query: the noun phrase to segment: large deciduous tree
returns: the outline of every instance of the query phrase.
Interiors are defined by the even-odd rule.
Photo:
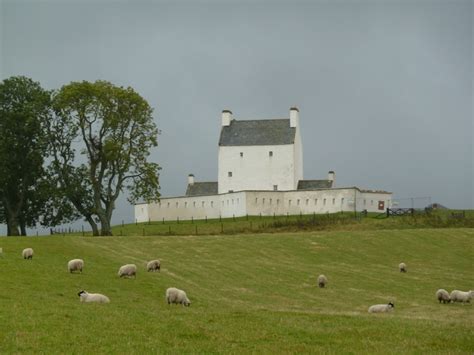
[[[40,182],[44,174],[43,162],[47,153],[46,124],[50,116],[51,96],[49,92],[41,88],[40,84],[28,78],[20,76],[6,79],[0,83],[0,215],[0,222],[7,222],[8,235],[26,235],[26,226],[31,226],[38,220],[40,211],[33,208],[33,201],[39,194],[41,187]]]
[[[152,148],[157,146],[157,128],[153,120],[151,107],[142,97],[131,88],[118,87],[106,81],[97,81],[93,83],[85,81],[71,83],[62,87],[54,99],[55,117],[50,121],[49,130],[53,158],[52,171],[60,184],[61,189],[71,202],[90,224],[95,235],[99,234],[97,222],[100,222],[100,235],[111,235],[111,220],[116,201],[122,191],[127,190],[129,194],[129,201],[133,203],[140,199],[153,202],[159,198],[159,164],[146,161]]]

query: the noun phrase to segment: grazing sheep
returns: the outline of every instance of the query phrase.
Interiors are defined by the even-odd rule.
[[[83,290],[78,293],[81,302],[92,303],[90,302],[97,303],[109,303],[110,299],[106,296],[102,294],[96,293],[88,293],[87,291]]]
[[[153,271],[153,272],[157,270],[159,273],[160,271],[160,260],[152,260],[147,263],[147,270],[148,272]]]
[[[326,276],[324,275],[319,275],[318,278],[318,285],[320,288],[324,288],[326,285],[328,281]]]
[[[394,306],[395,305],[391,302],[387,303],[389,304],[379,304],[370,306],[368,310],[369,313],[381,313],[390,312],[393,310]]]
[[[81,274],[84,266],[84,261],[81,259],[73,259],[68,262],[68,270],[71,274],[74,271],[79,271]]]
[[[474,298],[474,291],[472,290],[466,292],[457,290],[453,290],[450,295],[450,299],[452,302],[456,302],[469,303],[472,298]]]
[[[439,303],[443,302],[444,303],[449,303],[451,299],[449,293],[444,289],[438,289],[436,292],[436,298],[438,299]]]
[[[168,288],[166,291],[166,299],[169,305],[170,304],[172,303],[177,304],[181,304],[184,306],[190,306],[191,303],[186,294],[184,291],[173,287],[172,288]]]
[[[407,271],[406,264],[402,262],[402,263],[399,264],[399,268],[400,272],[406,273]]]
[[[136,277],[137,268],[135,264],[128,264],[121,266],[118,272],[118,276],[121,277],[130,277],[132,276]]]
[[[3,248],[0,248],[0,256],[3,256]]]
[[[34,252],[32,248],[26,248],[22,251],[22,255],[24,259],[32,259],[33,257]]]

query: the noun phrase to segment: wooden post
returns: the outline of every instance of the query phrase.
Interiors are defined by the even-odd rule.
[[[162,220],[162,224],[165,224],[165,221],[163,216]]]
[[[194,221],[193,219],[193,215],[192,217],[191,221],[192,225]]]
[[[84,233],[84,227],[82,224],[82,236],[86,235]]]

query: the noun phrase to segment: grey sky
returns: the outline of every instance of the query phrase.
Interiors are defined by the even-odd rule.
[[[303,142],[305,178],[324,178],[328,170],[336,170],[338,186],[356,186],[393,191],[397,197],[431,196],[433,200],[454,208],[473,208],[473,1],[438,1],[200,1],[16,1],[2,0],[0,9],[1,33],[0,79],[15,75],[25,75],[39,81],[45,88],[57,88],[71,81],[105,79],[115,84],[134,87],[155,109],[156,122],[162,131],[153,159],[162,165],[161,183],[163,196],[182,195],[185,190],[187,173],[194,173],[198,181],[217,180],[217,149],[221,109],[229,108],[237,119],[287,117],[290,106],[299,106]],[[133,210],[125,201],[118,208],[115,220],[133,220]]]

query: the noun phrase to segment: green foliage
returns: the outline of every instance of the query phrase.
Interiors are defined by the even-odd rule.
[[[469,354],[473,352],[473,305],[439,304],[434,295],[438,288],[467,290],[472,287],[472,265],[473,229],[453,229],[414,229],[219,236],[124,237],[104,238],[74,237],[10,238],[1,241],[4,253],[0,260],[2,271],[0,275],[0,341],[2,353],[154,353],[324,353]],[[172,286],[184,289],[192,302],[192,307],[168,306],[164,300],[165,289]],[[77,294],[80,289],[106,294],[112,300],[108,305],[80,304]],[[120,264],[137,263],[137,279],[119,279],[116,274]],[[367,314],[369,305],[395,301],[395,309],[391,314]],[[78,257],[85,259],[84,274],[67,274],[66,261]],[[161,273],[146,273],[145,261],[161,258]],[[23,247],[34,247],[35,255],[32,261],[23,260],[20,254]],[[317,276],[322,273],[329,278],[327,289],[316,287]],[[398,264],[403,261],[409,266],[406,274],[398,272]]]
[[[158,132],[152,117],[152,109],[146,101],[131,88],[118,87],[106,81],[97,81],[93,83],[84,81],[71,83],[61,88],[54,98],[55,117],[49,126],[50,138],[53,142],[51,151],[54,158],[53,170],[63,190],[80,213],[86,217],[96,234],[95,217],[100,221],[102,236],[111,234],[110,223],[116,200],[121,192],[125,189],[129,190],[131,203],[139,199],[155,202],[159,197],[158,164],[147,161],[152,148],[157,146],[157,136]]]

